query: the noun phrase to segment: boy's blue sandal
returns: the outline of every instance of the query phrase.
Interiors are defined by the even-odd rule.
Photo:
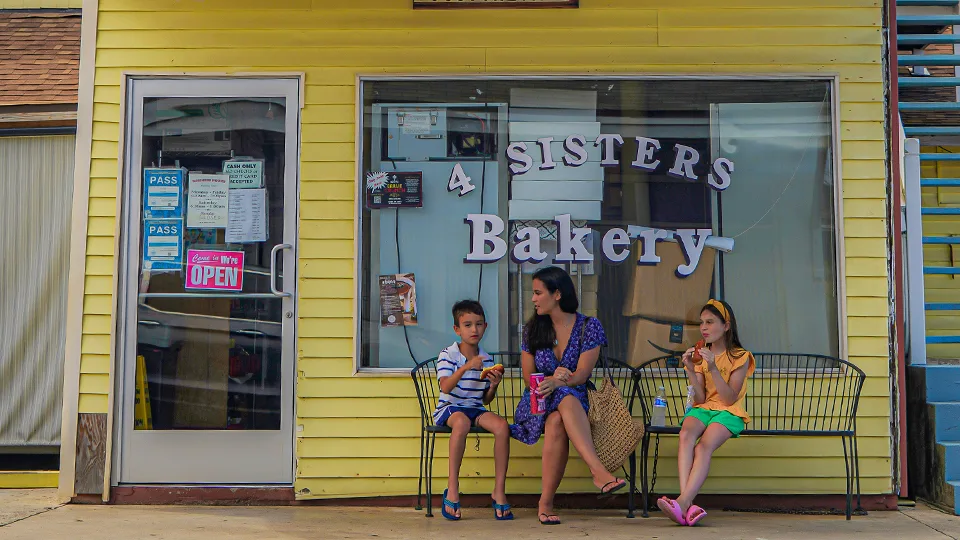
[[[510,504],[499,504],[493,501],[493,505],[495,517],[496,520],[513,520],[514,516],[510,509],[511,509]],[[499,510],[500,514],[496,514]]]
[[[441,513],[445,519],[456,521],[461,519],[461,517],[450,513],[446,510],[448,506],[455,511],[460,509],[460,502],[452,502],[447,499],[448,490],[446,488],[443,493],[443,504],[441,509]]]

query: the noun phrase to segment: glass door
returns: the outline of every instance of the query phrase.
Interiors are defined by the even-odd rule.
[[[118,420],[121,452],[115,465],[120,483],[290,484],[293,480],[293,404],[296,241],[298,186],[299,80],[293,79],[135,79],[129,86],[122,239],[124,277],[121,283],[121,329],[119,347],[122,375]]]

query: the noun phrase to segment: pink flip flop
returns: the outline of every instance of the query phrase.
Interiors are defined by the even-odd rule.
[[[688,526],[694,526],[708,514],[700,507],[696,505],[691,505],[689,508],[685,517],[685,522],[686,520]]]
[[[661,511],[672,521],[680,525],[687,525],[686,520],[677,501],[663,497],[656,502]]]

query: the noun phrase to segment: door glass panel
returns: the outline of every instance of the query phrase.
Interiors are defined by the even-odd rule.
[[[144,98],[143,105],[139,276],[135,402],[132,420],[135,430],[280,430],[281,418],[282,298],[271,292],[271,279],[279,289],[283,278],[283,252],[276,253],[274,275],[270,275],[273,248],[283,243],[284,162],[286,102],[285,98],[164,98]]]

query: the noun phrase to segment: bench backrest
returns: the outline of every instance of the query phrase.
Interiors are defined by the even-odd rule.
[[[432,414],[437,404],[440,392],[436,372],[436,357],[419,363],[410,371],[415,385],[421,413],[422,426],[434,425]],[[496,397],[486,408],[505,418],[509,423],[513,423],[516,407],[527,385],[521,375],[521,370],[517,368],[507,368]],[[627,406],[632,412],[637,413],[633,405],[636,400],[638,388],[632,367],[616,360],[609,359],[611,376],[623,395]],[[494,363],[500,363],[507,367],[519,365],[520,353],[492,353]],[[602,379],[599,361],[591,379],[598,387]]]
[[[748,379],[745,407],[752,420],[747,429],[757,432],[800,433],[821,432],[825,434],[853,431],[860,394],[865,378],[864,372],[850,362],[834,357],[812,354],[755,353],[757,368],[753,376]],[[678,426],[684,413],[688,380],[678,357],[665,356],[645,362],[635,368],[644,423],[649,423],[654,399],[660,386],[664,386],[667,402],[666,425]]]

